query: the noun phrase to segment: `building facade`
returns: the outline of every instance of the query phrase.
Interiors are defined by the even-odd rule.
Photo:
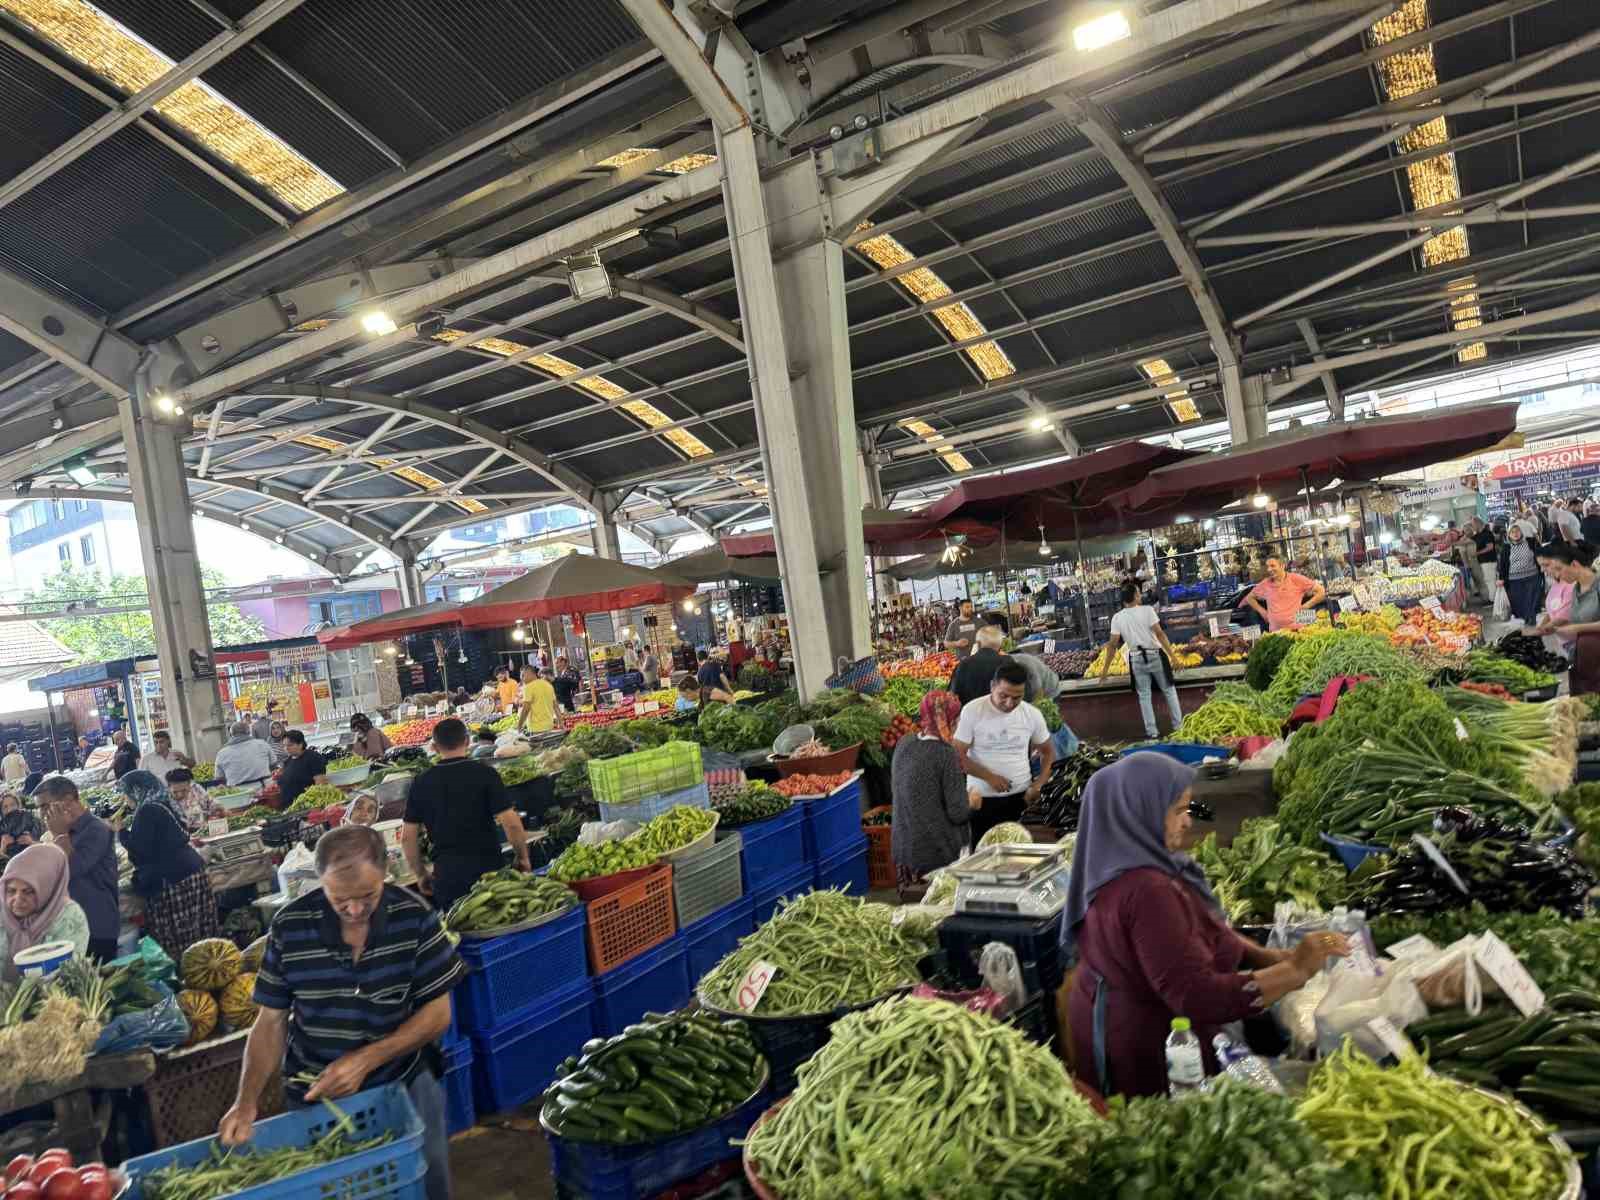
[[[143,566],[139,540],[131,506],[79,500],[24,499],[12,506],[6,514],[10,574],[9,587],[28,590],[67,566],[95,571],[101,574],[143,575]]]

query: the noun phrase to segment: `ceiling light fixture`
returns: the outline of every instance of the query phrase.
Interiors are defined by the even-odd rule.
[[[573,297],[581,301],[611,298],[615,293],[608,270],[600,260],[598,252],[593,252],[584,258],[569,261],[567,265],[569,285]]]
[[[1116,408],[1117,411],[1124,411],[1132,408],[1131,402],[1125,402],[1117,405]]]
[[[366,332],[374,336],[386,336],[397,332],[398,326],[391,316],[381,309],[369,311],[361,316],[361,325]]]
[[[1126,16],[1118,9],[1075,27],[1071,36],[1075,47],[1079,52],[1091,52],[1131,36],[1131,26]]]
[[[1045,431],[1051,428],[1052,423],[1048,417],[1042,415],[1035,418],[1031,423],[1032,429],[1039,432]]]
[[[96,482],[98,477],[95,471],[89,464],[86,455],[80,455],[66,461],[64,465],[65,472],[72,481],[81,486],[89,486]]]
[[[521,642],[525,640],[526,634],[521,628],[515,628],[512,633],[512,639],[517,642]]]
[[[1040,542],[1038,550],[1041,557],[1049,557],[1054,553],[1046,538],[1044,526],[1041,521],[1038,527],[1040,532]]]
[[[1252,503],[1255,508],[1260,509],[1265,509],[1271,504],[1271,498],[1267,494],[1258,491],[1252,498]]]
[[[172,413],[174,408],[174,403],[171,397],[165,394],[160,394],[155,397],[155,405],[158,410],[164,413]]]

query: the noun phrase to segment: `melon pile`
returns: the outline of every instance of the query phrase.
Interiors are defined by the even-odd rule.
[[[252,997],[256,974],[246,968],[246,960],[234,943],[224,938],[208,938],[194,943],[183,953],[180,968],[183,989],[176,999],[190,1022],[191,1030],[187,1044],[192,1045],[211,1037],[223,1022],[233,1032],[248,1028],[255,1020],[259,1010]],[[259,965],[259,952],[249,965]]]

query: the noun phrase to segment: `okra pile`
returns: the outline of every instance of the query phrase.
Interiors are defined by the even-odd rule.
[[[560,1137],[619,1145],[648,1141],[697,1128],[723,1116],[751,1098],[765,1080],[768,1069],[745,1023],[735,1020],[720,1021],[703,1012],[650,1015],[613,1037],[592,1039],[559,1066],[556,1080],[546,1092],[542,1113],[543,1124]]]

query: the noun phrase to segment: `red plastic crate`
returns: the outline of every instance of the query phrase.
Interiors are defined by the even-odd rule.
[[[596,975],[610,970],[671,937],[676,931],[671,863],[663,863],[632,879],[625,879],[615,888],[588,900],[588,943],[592,970]],[[625,871],[619,877],[633,874]]]
[[[868,871],[869,887],[874,890],[896,888],[898,876],[892,855],[891,839],[892,825],[863,825],[862,830],[868,839]],[[868,810],[865,816],[891,812],[893,806],[878,806]]]

